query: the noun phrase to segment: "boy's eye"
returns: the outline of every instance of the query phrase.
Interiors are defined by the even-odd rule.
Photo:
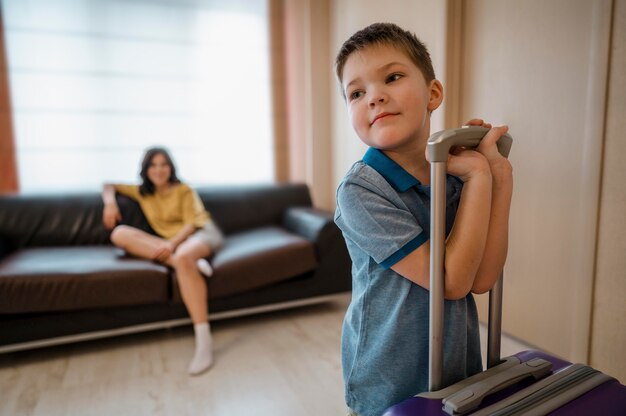
[[[394,73],[394,74],[389,75],[386,80],[386,82],[392,82],[397,80],[401,78],[402,78],[402,74],[398,73]]]
[[[355,91],[353,91],[349,96],[350,100],[354,100],[359,98],[363,95],[363,91],[357,90]]]

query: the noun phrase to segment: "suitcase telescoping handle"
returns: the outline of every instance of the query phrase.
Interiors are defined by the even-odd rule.
[[[482,127],[473,126],[440,131],[430,136],[427,143],[427,152],[431,167],[430,268],[430,312],[429,323],[430,327],[429,336],[430,349],[429,356],[429,391],[435,391],[442,388],[443,360],[444,287],[445,222],[447,160],[450,149],[455,146],[461,146],[471,148],[478,145],[489,129]],[[488,342],[488,368],[500,363],[500,351],[503,274],[490,292],[489,307]],[[508,157],[512,142],[512,137],[507,133],[498,140],[497,145],[498,149],[503,156]]]

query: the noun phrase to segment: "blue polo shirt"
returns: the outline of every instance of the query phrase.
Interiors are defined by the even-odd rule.
[[[394,272],[391,267],[429,239],[430,187],[424,185],[378,149],[370,148],[361,161],[354,164],[338,188],[335,221],[343,233],[352,261],[352,298],[344,320],[342,334],[342,361],[346,404],[361,416],[380,416],[387,407],[428,389],[429,294],[427,290]],[[464,300],[445,301],[444,322],[444,367],[443,382],[446,386],[481,371],[482,367],[477,311],[473,297],[470,293]],[[447,234],[451,229],[459,202],[463,184],[459,178],[447,175]]]

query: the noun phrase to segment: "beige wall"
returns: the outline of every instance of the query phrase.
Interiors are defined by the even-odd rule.
[[[608,30],[610,24],[610,1],[564,0],[519,2],[515,1],[465,0],[461,78],[461,119],[478,115],[494,121],[509,123],[515,142],[511,157],[515,171],[515,188],[511,216],[510,252],[506,269],[504,316],[504,328],[510,333],[551,352],[575,361],[587,361],[593,281],[594,248],[599,187],[606,77],[608,58]]]
[[[619,127],[624,127],[624,1],[597,0],[530,0],[522,2],[510,0],[388,1],[330,0],[331,60],[343,40],[356,30],[374,21],[392,21],[417,33],[430,47],[437,71],[453,102],[433,120],[433,131],[475,116],[509,124],[515,141],[511,157],[516,179],[511,222],[510,256],[506,267],[504,331],[548,351],[574,361],[587,362],[626,381],[622,352],[626,346],[626,324],[624,242],[626,238],[624,223],[625,201],[624,141]],[[331,135],[333,192],[350,165],[361,157],[364,149],[348,125],[345,107],[338,94],[336,84],[331,83]],[[606,114],[606,149],[602,156]],[[615,20],[611,49],[611,18]],[[612,69],[610,83],[607,77],[609,63]]]

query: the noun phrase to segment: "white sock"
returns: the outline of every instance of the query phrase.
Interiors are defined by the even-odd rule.
[[[194,356],[189,366],[188,374],[197,375],[202,373],[210,368],[213,362],[212,343],[209,322],[202,323],[194,324],[195,340],[196,347]]]
[[[211,277],[213,273],[213,269],[209,262],[205,258],[201,258],[197,260],[196,264],[198,269],[203,275],[207,277]]]

